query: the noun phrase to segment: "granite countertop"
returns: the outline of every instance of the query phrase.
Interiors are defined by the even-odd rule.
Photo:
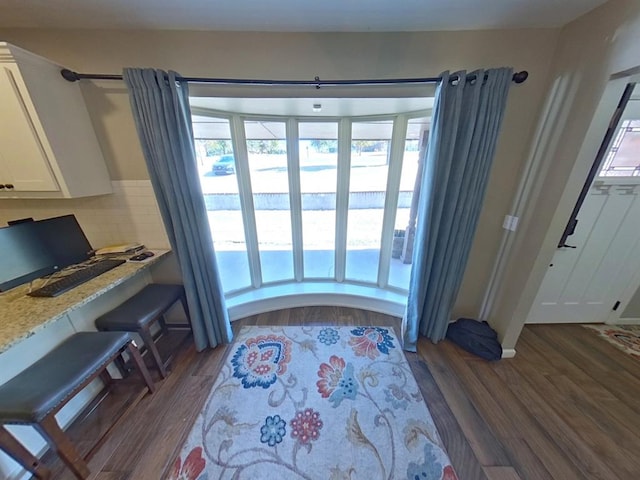
[[[28,285],[23,285],[10,290],[0,296],[0,354],[21,341],[33,335],[43,328],[71,311],[84,305],[159,261],[170,252],[166,250],[160,251],[154,250],[155,255],[142,262],[127,262],[95,278],[56,297],[48,298],[27,297]],[[38,288],[39,284],[34,284],[34,288]]]

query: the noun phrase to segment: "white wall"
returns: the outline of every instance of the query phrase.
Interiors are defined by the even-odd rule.
[[[0,200],[0,226],[10,220],[31,217],[38,219],[74,213],[91,244],[95,248],[116,244],[139,242],[150,248],[169,249],[169,242],[160,215],[155,197],[149,180],[127,180],[123,181],[112,181],[113,194],[94,197],[74,199],[34,200]]]

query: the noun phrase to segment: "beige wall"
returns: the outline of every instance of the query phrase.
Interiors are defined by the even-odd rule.
[[[587,132],[611,75],[640,66],[640,3],[636,0],[613,0],[566,26],[561,32],[557,52],[554,59],[551,80],[565,78],[576,86],[573,99],[567,107],[568,119],[553,127],[560,137],[557,147],[549,153],[550,167],[541,185],[539,198],[531,202],[523,227],[518,233],[514,249],[504,280],[498,308],[493,312],[492,322],[501,335],[505,347],[510,348],[514,346],[572,208],[578,195],[606,128],[587,137]],[[611,113],[615,108],[615,98],[611,104]]]
[[[526,83],[512,88],[486,200],[465,278],[454,315],[477,316],[478,311],[502,233],[501,225],[512,199],[546,90],[559,31],[555,29],[529,29],[508,31],[326,34],[298,33],[136,32],[28,30],[0,30],[0,40],[8,41],[81,72],[104,73],[119,73],[123,66],[148,66],[175,70],[184,75],[250,78],[311,79],[317,75],[326,79],[382,78],[434,76],[447,69],[507,66],[529,70],[530,78]],[[91,115],[113,180],[143,180],[148,178],[129,109],[128,99],[121,82],[86,82],[83,88]]]

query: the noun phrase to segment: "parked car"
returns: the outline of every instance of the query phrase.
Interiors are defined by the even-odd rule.
[[[233,155],[223,155],[216,161],[214,163],[212,167],[212,171],[214,175],[226,175],[235,173],[235,160]]]

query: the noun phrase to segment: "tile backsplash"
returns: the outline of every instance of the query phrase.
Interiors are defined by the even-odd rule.
[[[0,200],[0,226],[4,226],[10,220],[31,217],[37,220],[67,214],[74,214],[93,247],[98,248],[109,245],[125,243],[139,242],[150,248],[163,249],[170,248],[169,243],[151,184],[149,180],[126,180],[124,181],[112,181],[113,193],[108,195],[71,199],[6,199]]]

